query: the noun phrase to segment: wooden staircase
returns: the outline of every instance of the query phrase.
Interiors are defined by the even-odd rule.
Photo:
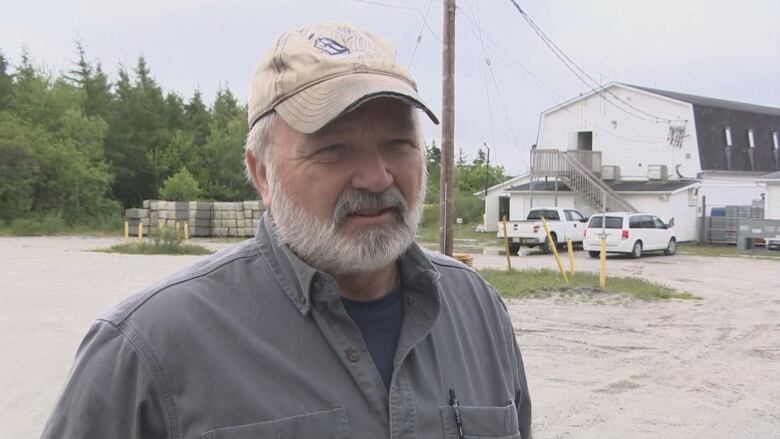
[[[638,212],[633,206],[605,183],[595,172],[600,172],[601,162],[600,152],[582,151],[575,150],[567,151],[562,151],[555,149],[536,149],[531,151],[531,190],[533,191],[534,182],[541,178],[549,177],[556,178],[567,185],[575,195],[583,200],[597,212],[606,211]]]

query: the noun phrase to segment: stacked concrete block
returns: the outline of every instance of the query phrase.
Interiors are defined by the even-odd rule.
[[[139,224],[142,224],[144,229],[148,231],[149,223],[149,210],[144,208],[129,208],[131,209],[126,209],[125,214],[127,220],[129,224],[129,234],[137,236],[138,234],[138,229]]]
[[[137,224],[143,223],[145,229],[144,234],[148,236],[156,232],[160,226],[173,228],[177,224],[187,223],[192,237],[246,237],[253,236],[257,228],[264,209],[260,201],[229,202],[206,202],[202,201],[184,202],[178,202],[154,200],[144,200],[142,209],[127,209],[126,216],[131,226],[130,231],[131,235],[137,235]]]

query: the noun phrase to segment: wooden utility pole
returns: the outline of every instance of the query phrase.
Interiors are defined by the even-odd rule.
[[[443,36],[443,75],[442,134],[440,197],[440,252],[452,257],[453,251],[453,198],[454,184],[453,180],[454,152],[454,97],[455,15],[456,9],[455,0],[445,0],[444,5]]]

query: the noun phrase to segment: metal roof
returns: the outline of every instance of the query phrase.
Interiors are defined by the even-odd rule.
[[[780,108],[764,106],[720,99],[700,96],[651,88],[629,84],[623,84],[623,85],[689,103],[704,106],[753,113],[766,114],[780,116]]]

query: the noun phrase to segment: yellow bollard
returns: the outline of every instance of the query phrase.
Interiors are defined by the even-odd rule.
[[[124,241],[126,244],[129,240],[129,222],[127,221],[125,221],[124,226]]]
[[[143,223],[139,222],[138,229],[138,237],[139,241],[142,241],[143,239]]]
[[[567,246],[569,258],[570,266],[570,273],[574,275],[575,269],[574,255],[573,248],[573,244],[571,239],[567,239]]]
[[[602,237],[601,242],[600,267],[600,275],[599,279],[600,283],[600,288],[606,288],[606,239]]]
[[[506,216],[504,215],[502,219],[503,223],[504,244],[508,267],[511,271],[511,261],[509,249],[508,237],[507,233]]]
[[[175,224],[175,233],[177,241],[179,240],[180,234],[180,224],[181,223],[177,222]]]
[[[189,229],[188,224],[189,223],[185,222],[183,227],[184,229],[184,240],[187,241],[189,240]]]
[[[548,225],[546,219],[542,216],[542,220],[546,235],[547,235],[548,242],[553,251],[554,256],[560,272],[563,278],[566,285],[570,284],[569,283],[568,277],[563,266],[557,250],[557,246],[555,242],[553,242],[552,237],[549,231]]]

